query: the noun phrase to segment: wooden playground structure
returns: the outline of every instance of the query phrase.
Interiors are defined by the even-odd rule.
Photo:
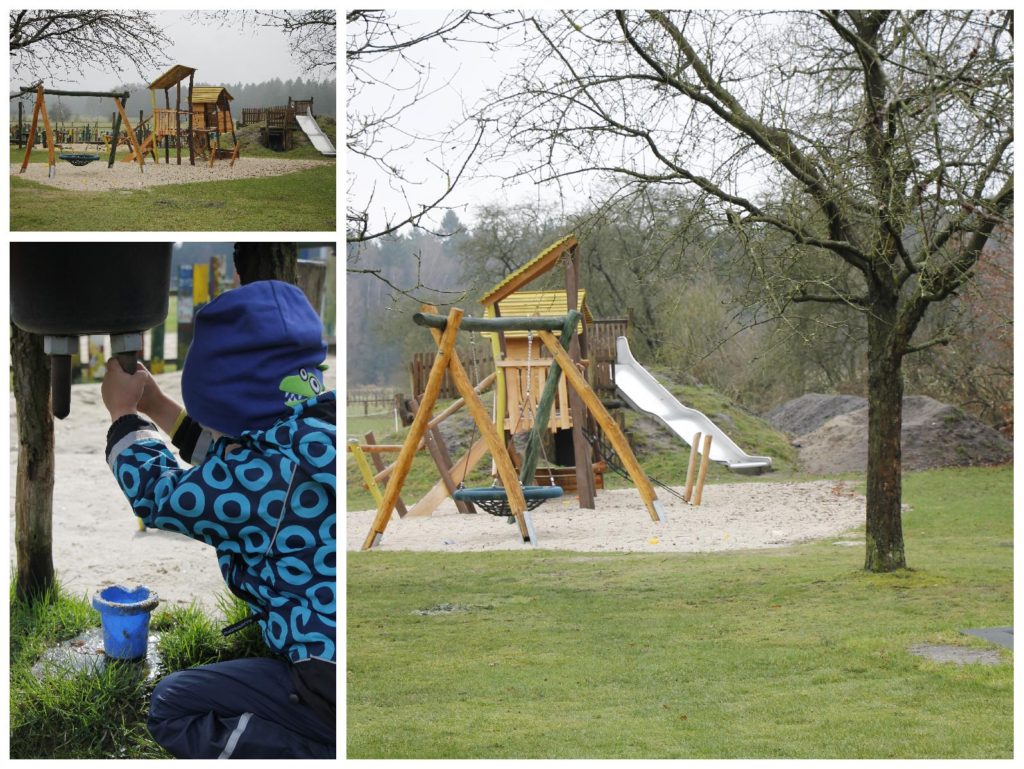
[[[28,166],[32,150],[34,146],[40,117],[42,118],[48,158],[48,176],[53,177],[56,172],[56,144],[53,131],[46,108],[46,94],[57,96],[91,96],[112,98],[117,110],[113,134],[119,136],[123,120],[128,140],[132,147],[141,172],[144,167],[143,158],[138,146],[135,135],[126,112],[125,107],[130,94],[126,92],[73,91],[57,89],[46,90],[41,82],[35,86],[21,87],[17,96],[35,92],[35,99],[30,130],[23,161],[19,173],[24,173]],[[83,165],[100,159],[98,154],[80,153],[62,153],[58,158],[74,165]],[[112,167],[115,159],[117,142],[112,142],[108,162],[108,168]]]
[[[699,507],[709,463],[711,436],[694,435],[682,495],[643,473],[619,424],[607,409],[619,406],[614,379],[615,339],[626,334],[628,318],[593,320],[586,305],[586,292],[576,284],[579,273],[579,244],[572,235],[553,244],[491,289],[480,301],[485,311],[485,318],[464,318],[460,309],[446,319],[429,306],[413,317],[416,323],[431,328],[438,348],[430,365],[418,355],[413,367],[413,399],[398,399],[412,426],[403,445],[378,444],[372,432],[347,446],[378,508],[364,550],[378,543],[395,509],[402,518],[428,516],[449,496],[460,513],[475,513],[474,505],[517,522],[524,541],[535,542],[529,511],[534,504],[565,492],[576,492],[580,508],[593,509],[595,491],[603,487],[602,473],[610,467],[631,480],[655,521],[664,519],[650,482],[658,483],[688,503]],[[491,349],[484,366],[492,370],[473,386],[448,331],[455,328],[489,337]],[[427,448],[441,479],[418,501],[408,506],[399,494],[416,452]],[[464,406],[469,409],[481,436],[454,462],[438,427]],[[496,486],[466,490],[465,479],[489,452]],[[565,266],[565,289],[528,290],[528,285],[560,264]],[[443,390],[460,398],[436,415],[431,412]],[[494,386],[494,409],[489,417],[478,397]],[[512,437],[526,434],[526,448],[522,457],[517,456]],[[558,466],[548,460],[544,444],[553,442]],[[473,344],[472,369],[476,378],[481,357]],[[395,451],[400,456],[387,466],[381,456]],[[539,455],[544,453],[545,467],[538,469]],[[562,332],[561,341],[555,341],[552,331]],[[386,480],[383,493],[378,484]]]
[[[148,152],[158,163],[158,148],[163,144],[165,164],[170,164],[170,151],[174,146],[176,165],[182,165],[182,150],[187,149],[189,165],[195,165],[197,156],[212,166],[217,158],[228,158],[232,167],[240,155],[240,145],[236,137],[229,104],[233,98],[225,87],[217,86],[194,86],[195,69],[181,64],[173,66],[150,83],[148,87],[151,93],[152,113],[139,124],[150,132],[139,146],[133,145],[132,152],[122,162],[132,162],[137,156]],[[182,83],[187,77],[186,108],[182,110]],[[222,148],[222,137],[230,132],[232,139],[231,148]],[[157,107],[159,90],[164,92],[164,107]],[[170,90],[175,90],[175,104],[171,107]]]
[[[259,125],[261,143],[268,148],[285,151],[292,148],[294,132],[301,130],[296,116],[306,115],[313,116],[313,98],[297,99],[289,96],[287,105],[255,108],[242,108],[242,125]]]
[[[412,425],[392,467],[388,471],[388,482],[378,504],[377,512],[363,546],[364,551],[378,545],[399,501],[401,490],[415,455],[440,420],[432,414],[445,372],[449,371],[463,399],[444,411],[441,419],[465,405],[482,437],[466,453],[458,482],[451,473],[442,472],[445,493],[460,501],[478,502],[495,515],[506,515],[517,523],[523,542],[537,543],[529,510],[545,499],[562,495],[561,488],[552,484],[549,489],[531,484],[543,449],[542,440],[563,374],[571,390],[588,408],[619,454],[653,521],[665,521],[664,513],[649,479],[636,460],[621,429],[604,408],[569,353],[582,315],[573,309],[558,317],[525,317],[465,318],[461,309],[453,308],[446,317],[436,314],[436,308],[426,307],[414,316],[415,323],[430,328],[439,349]],[[499,377],[491,374],[474,387],[454,347],[459,330],[499,333],[519,331],[535,333],[552,358],[535,413],[518,475],[504,437],[499,432],[478,395]],[[484,453],[491,454],[500,484],[470,490],[460,487],[465,476]],[[372,447],[349,443],[349,447],[365,477],[370,473],[364,452]],[[554,338],[554,330],[561,330],[561,339]]]

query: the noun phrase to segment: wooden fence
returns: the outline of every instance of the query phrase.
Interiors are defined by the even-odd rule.
[[[436,356],[436,352],[422,352],[414,354],[410,364],[410,379],[413,395],[418,399],[425,389],[428,377]],[[475,362],[472,352],[463,351],[459,352],[460,359],[474,385],[494,371],[493,357],[489,349],[479,349]],[[446,372],[439,397],[443,399],[454,399],[460,397],[448,373]]]
[[[600,398],[613,398],[615,393],[614,364],[616,356],[615,343],[618,336],[628,336],[630,322],[628,317],[595,320],[587,326],[587,355],[591,362],[590,368],[591,385]]]
[[[347,412],[351,415],[356,415],[360,410],[363,416],[367,416],[372,413],[379,413],[384,412],[391,413],[395,406],[395,392],[387,390],[350,391],[346,393]]]

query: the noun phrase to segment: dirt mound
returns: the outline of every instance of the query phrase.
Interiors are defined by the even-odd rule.
[[[994,429],[965,414],[958,409],[924,396],[906,396],[903,407],[902,444],[903,469],[918,470],[941,467],[1001,464],[1012,460],[1012,444]],[[867,407],[834,417],[812,432],[797,438],[801,469],[816,474],[865,471],[867,463]]]
[[[766,415],[765,419],[775,428],[792,436],[801,436],[813,432],[835,416],[866,408],[867,402],[863,397],[848,395],[832,395],[816,393],[809,393],[785,403]]]

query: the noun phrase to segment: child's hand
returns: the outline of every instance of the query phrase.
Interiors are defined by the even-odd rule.
[[[139,375],[138,371],[134,374],[128,374],[123,371],[120,364],[114,357],[106,362],[106,370],[101,387],[101,392],[104,403],[113,421],[127,414],[136,413],[139,409],[139,402],[143,395],[147,381],[145,376]]]
[[[135,376],[140,376],[144,378],[145,382],[143,393],[137,404],[138,410],[142,413],[151,417],[161,401],[162,391],[149,370],[140,362],[137,369]]]

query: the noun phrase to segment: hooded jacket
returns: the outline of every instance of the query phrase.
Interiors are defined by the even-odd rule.
[[[266,646],[295,663],[313,660],[336,662],[336,504],[335,393],[331,391],[297,403],[268,429],[242,432],[239,438],[223,437],[211,444],[204,458],[192,468],[182,470],[167,443],[152,423],[134,414],[115,421],[108,433],[106,457],[117,481],[136,514],[146,526],[181,533],[215,547],[222,575],[231,591],[246,602],[258,619]]]

